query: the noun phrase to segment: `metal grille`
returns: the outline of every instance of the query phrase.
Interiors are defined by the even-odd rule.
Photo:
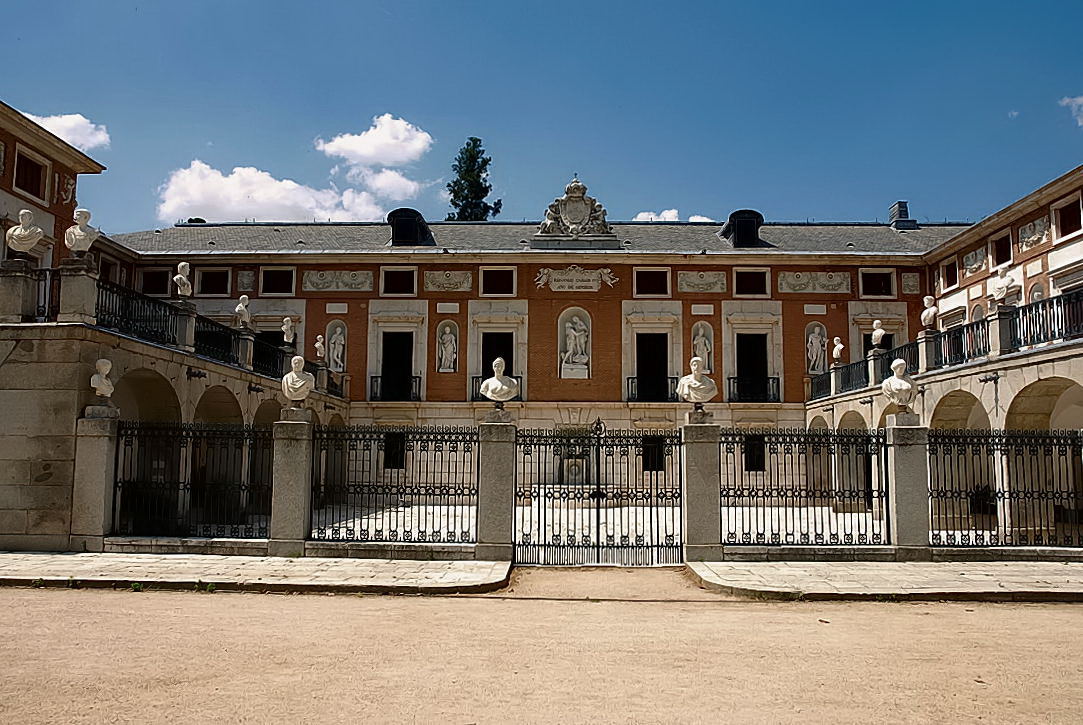
[[[382,376],[370,376],[370,401],[419,401],[421,397],[421,376],[410,376],[408,387],[399,380],[389,381],[393,384],[388,385],[388,380]]]
[[[379,542],[476,542],[478,429],[472,428],[438,427],[315,427],[312,490],[313,539]]]
[[[910,342],[889,350],[877,359],[877,371],[878,379],[882,381],[892,376],[891,364],[897,359],[902,359],[907,363],[906,371],[910,374],[916,374],[919,369],[918,363],[919,351],[918,342]]]
[[[51,268],[37,268],[29,271],[35,281],[37,301],[35,313],[35,321],[39,322],[56,321],[59,310],[61,283],[61,276],[59,270]]]
[[[196,354],[232,365],[239,365],[239,331],[202,316],[197,316],[195,322],[195,350]]]
[[[812,400],[830,396],[831,394],[831,373],[827,372],[812,377],[810,383],[810,396]]]
[[[115,484],[114,533],[118,535],[200,537],[267,538],[270,515],[273,447],[271,428],[236,424],[193,424],[120,422],[118,439]]]
[[[934,429],[929,432],[930,490],[930,542],[939,546],[1083,546],[1083,431],[947,430]]]
[[[666,377],[666,390],[664,397],[640,389],[640,378],[636,377],[630,377],[626,379],[627,393],[628,402],[677,402],[678,399],[676,391],[678,378],[673,376]]]
[[[950,328],[941,332],[935,340],[935,363],[937,367],[957,365],[988,355],[989,350],[988,327],[988,320],[980,320],[975,322]]]
[[[778,545],[880,545],[888,543],[886,434],[882,431],[842,431],[793,429],[737,430],[722,430],[720,440],[721,542],[728,544]]]
[[[1069,339],[1083,335],[1083,290],[1078,290],[1073,292],[1037,301],[1018,308],[1011,319],[1011,341],[1014,348],[1033,345],[1060,339]]]
[[[254,372],[270,377],[281,378],[289,368],[291,354],[279,347],[255,337],[253,341],[253,355],[252,364]]]
[[[780,402],[780,392],[779,377],[754,378],[728,377],[728,402]]]
[[[98,326],[114,330],[141,339],[168,345],[177,345],[178,320],[181,313],[178,308],[164,301],[150,297],[118,285],[99,279],[97,283],[97,291],[96,322]]]
[[[840,367],[839,369],[840,383],[840,392],[847,392],[864,388],[869,386],[868,371],[868,362],[865,360],[860,360]]]
[[[610,431],[598,420],[592,427],[562,430],[521,430],[517,432],[516,525],[516,562],[523,564],[575,565],[608,564],[631,566],[681,563],[683,559],[683,525],[680,459],[681,442],[679,431]]]

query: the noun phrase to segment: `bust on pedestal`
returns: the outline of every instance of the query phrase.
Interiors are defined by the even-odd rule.
[[[910,410],[910,406],[916,397],[917,391],[915,384],[906,372],[907,364],[904,359],[895,359],[891,364],[892,376],[885,379],[881,385],[881,393],[898,408],[898,412],[888,417],[890,426],[915,426],[919,424],[920,418]]]
[[[519,395],[519,384],[514,378],[504,375],[506,363],[502,358],[498,357],[492,362],[493,376],[483,381],[480,387],[480,393],[488,399],[494,401],[494,408],[486,415],[485,422],[496,423],[511,423],[511,417],[504,409],[503,404]]]
[[[87,407],[84,412],[84,418],[119,418],[119,409],[112,403],[111,396],[114,391],[114,385],[109,378],[112,365],[111,361],[107,359],[98,359],[95,364],[95,374],[90,377],[90,385],[94,390],[97,396],[96,403]]]
[[[712,415],[704,410],[703,404],[710,401],[717,396],[717,387],[713,380],[703,375],[704,361],[699,357],[692,357],[689,363],[691,372],[678,380],[676,392],[680,400],[693,403],[693,410],[687,414],[686,419],[688,423],[706,423],[712,421]]]
[[[315,387],[315,377],[304,370],[305,359],[300,355],[290,358],[291,370],[282,377],[281,382],[282,393],[288,402],[288,407],[292,409],[299,409],[304,407],[304,403]]]
[[[18,214],[19,224],[8,229],[5,236],[6,244],[13,253],[9,256],[10,260],[19,259],[30,260],[28,253],[44,236],[43,229],[33,224],[34,215],[32,211],[27,209],[21,209]]]

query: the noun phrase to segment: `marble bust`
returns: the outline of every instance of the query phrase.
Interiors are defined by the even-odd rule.
[[[242,294],[239,298],[238,303],[235,308],[235,318],[237,326],[241,328],[250,328],[252,323],[249,307],[249,296]]]
[[[906,374],[907,363],[901,359],[895,359],[891,364],[892,376],[884,380],[881,386],[881,391],[886,398],[897,406],[901,412],[908,412],[909,406],[916,396],[917,390],[911,378]]]
[[[284,343],[293,345],[295,336],[295,328],[294,323],[291,317],[284,317],[282,323],[281,329],[283,334],[283,339]]]
[[[321,361],[325,359],[326,351],[326,346],[323,335],[317,335],[314,346],[317,359]]]
[[[43,230],[33,224],[34,213],[26,208],[18,213],[19,223],[6,231],[6,243],[12,250],[23,253],[30,251],[44,236]]]
[[[840,337],[833,337],[832,359],[835,364],[841,363],[842,359],[842,354],[845,347],[842,342]]]
[[[114,391],[114,384],[110,381],[109,376],[112,365],[111,361],[107,359],[98,359],[95,364],[95,373],[90,379],[90,385],[98,396],[102,398],[110,398]]]
[[[480,393],[489,400],[500,403],[511,400],[519,394],[519,384],[514,378],[504,375],[506,363],[503,358],[498,357],[493,361],[492,366],[494,375],[481,383]]]
[[[883,327],[881,320],[878,319],[873,321],[873,329],[871,333],[871,341],[874,347],[878,349],[881,348],[881,344],[886,332]]]
[[[283,394],[293,408],[300,408],[312,391],[315,385],[315,376],[303,370],[305,361],[301,355],[292,356],[290,363],[292,369],[282,377],[281,384]]]
[[[924,308],[921,314],[920,319],[923,326],[928,329],[933,329],[936,325],[938,311],[935,297],[927,294],[923,299]]]
[[[676,392],[679,400],[700,404],[708,402],[717,396],[717,387],[713,380],[703,375],[704,361],[699,357],[692,357],[689,364],[691,372],[678,380]]]
[[[177,266],[177,274],[173,277],[173,281],[177,288],[177,295],[180,297],[190,297],[192,294],[192,286],[189,279],[190,267],[189,262],[180,262]]]
[[[65,246],[77,257],[83,257],[91,246],[100,236],[100,231],[88,224],[91,218],[91,212],[84,208],[77,208],[74,213],[75,224],[65,231],[64,240]]]

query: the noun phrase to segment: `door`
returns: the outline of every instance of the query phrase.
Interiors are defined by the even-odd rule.
[[[383,332],[382,339],[381,370],[380,369],[381,380],[378,399],[386,401],[406,401],[411,400],[413,369],[413,332]]]
[[[669,335],[665,333],[636,333],[636,391],[635,400],[645,402],[666,402],[669,397],[668,363],[669,347]]]
[[[738,401],[765,402],[768,396],[768,370],[767,335],[763,333],[748,334],[738,333],[736,339],[737,390],[731,392],[731,399]]]
[[[490,377],[492,373],[492,363],[498,357],[504,358],[505,364],[505,375],[510,376],[515,375],[514,356],[514,332],[482,332],[482,356],[481,373],[483,379]]]

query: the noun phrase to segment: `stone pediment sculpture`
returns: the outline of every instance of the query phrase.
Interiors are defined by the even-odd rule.
[[[927,329],[931,329],[935,328],[937,319],[938,311],[937,305],[935,297],[927,294],[923,299],[924,308],[920,317],[922,325]]]
[[[44,231],[39,227],[33,224],[34,215],[31,210],[23,209],[18,214],[19,224],[8,229],[5,236],[8,247],[15,251],[22,253],[29,252],[44,236]]]
[[[537,288],[549,287],[553,291],[568,291],[572,292],[599,291],[603,282],[611,288],[620,279],[613,275],[610,268],[586,269],[574,263],[563,269],[541,268],[534,279]]]
[[[177,268],[177,274],[173,277],[173,281],[177,289],[177,295],[180,297],[190,297],[192,294],[192,287],[189,279],[190,267],[189,262],[179,262]]]
[[[114,385],[109,378],[112,366],[112,362],[107,359],[98,359],[95,364],[95,373],[90,379],[90,385],[98,396],[103,399],[109,399],[114,391]]]
[[[564,196],[555,199],[549,206],[535,236],[561,236],[575,238],[582,236],[611,236],[615,234],[607,221],[605,208],[594,199],[586,194],[587,187],[575,177],[566,187]]]
[[[918,393],[912,380],[907,374],[905,360],[895,359],[891,364],[893,375],[882,382],[881,389],[884,396],[898,407],[900,412],[909,412],[909,407]]]
[[[484,397],[497,403],[501,403],[514,399],[519,393],[519,383],[514,378],[504,375],[506,362],[498,357],[493,361],[492,366],[494,375],[481,383],[480,392]]]
[[[65,231],[64,240],[65,246],[77,257],[83,257],[91,246],[100,236],[100,230],[89,225],[91,217],[91,212],[83,208],[75,209],[74,216],[75,224]]]
[[[713,380],[703,375],[704,361],[699,357],[693,357],[689,364],[691,372],[678,380],[676,393],[680,400],[697,404],[697,408],[701,405],[713,399],[718,393],[717,387]]]
[[[291,358],[291,370],[282,377],[281,382],[282,393],[289,403],[290,408],[302,408],[304,402],[311,393],[315,385],[315,376],[303,370],[305,362],[303,356],[298,355]]]

